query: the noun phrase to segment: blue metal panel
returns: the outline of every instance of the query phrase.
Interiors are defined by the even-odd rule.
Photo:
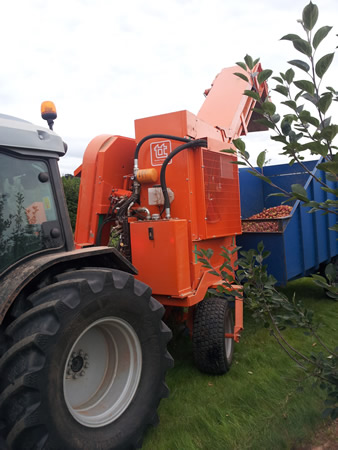
[[[284,241],[284,237],[283,233],[245,233],[236,237],[237,244],[244,250],[248,250],[252,248],[257,249],[258,244],[263,240],[265,249],[271,252],[270,256],[263,262],[268,265],[269,270],[269,274],[273,275],[277,279],[280,284],[286,284],[287,280],[287,267],[285,258]]]
[[[302,207],[300,202],[296,200],[293,204],[292,216],[283,233],[245,233],[238,238],[238,243],[246,250],[257,247],[259,242],[263,241],[266,248],[271,251],[271,255],[267,260],[269,270],[276,278],[280,284],[284,284],[289,280],[313,273],[318,269],[319,264],[328,262],[338,254],[338,248],[337,233],[327,229],[337,223],[334,214],[324,215],[320,212],[309,213],[309,208]],[[265,208],[280,205],[284,199],[280,197],[267,197],[271,193],[276,192],[275,188],[249,173],[247,169],[240,169],[240,178],[242,218],[247,218],[254,214],[261,212]],[[302,184],[306,190],[309,199],[321,202],[335,197],[322,190],[320,184],[313,179],[299,164],[291,166],[287,165],[268,166],[264,168],[264,175],[268,176],[277,185],[290,192],[292,184]],[[326,181],[325,172],[314,169],[318,161],[310,161],[303,164],[311,171],[315,171],[316,176],[321,179],[331,188],[336,188],[336,183]]]
[[[298,207],[294,212],[293,216],[284,232],[284,250],[287,269],[286,268],[287,275],[286,279],[288,280],[293,279],[299,276],[302,276],[304,269],[304,258],[303,256],[304,244],[301,233],[301,217],[300,210]],[[279,282],[283,282],[278,276],[277,279]]]
[[[240,197],[242,214],[242,218],[248,217],[258,212],[263,210],[265,206],[264,201],[264,183],[258,178],[249,173],[245,168],[244,170],[240,170]]]
[[[294,164],[290,166],[289,164],[281,164],[279,165],[272,165],[264,167],[264,172],[267,176],[271,177],[276,176],[278,177],[282,175],[290,174],[294,175],[298,173],[300,174],[304,173],[304,169],[298,164]],[[306,168],[311,171],[313,170],[318,162],[317,160],[313,160],[311,161],[307,161],[303,163]]]

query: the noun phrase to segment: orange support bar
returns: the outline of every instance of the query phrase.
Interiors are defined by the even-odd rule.
[[[235,297],[235,314],[234,333],[226,333],[225,336],[227,338],[233,338],[235,342],[239,342],[241,332],[243,329],[243,298],[239,297]],[[242,286],[238,285],[233,285],[233,290],[237,291],[242,290]]]

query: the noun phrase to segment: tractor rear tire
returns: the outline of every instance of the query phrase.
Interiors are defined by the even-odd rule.
[[[7,327],[6,334],[11,344],[0,360],[0,408],[5,426],[5,439],[10,450],[32,449],[81,450],[135,449],[140,448],[146,427],[157,423],[157,408],[160,400],[168,395],[168,389],[164,381],[166,372],[172,365],[173,360],[166,350],[166,345],[172,333],[161,320],[165,309],[151,295],[150,288],[137,280],[131,275],[117,270],[105,269],[85,269],[63,273],[56,277],[56,282],[37,291],[27,298],[30,308]]]
[[[215,297],[211,297],[205,299],[196,306],[193,325],[193,352],[195,364],[200,371],[206,373],[214,375],[221,375],[227,372],[230,368],[232,362],[234,347],[234,339],[225,337],[225,333],[233,333],[234,327],[232,313],[229,303],[226,299]]]

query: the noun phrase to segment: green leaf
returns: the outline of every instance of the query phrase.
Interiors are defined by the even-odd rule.
[[[248,78],[242,73],[235,72],[234,75],[244,80],[245,81],[249,82]]]
[[[282,193],[273,193],[271,194],[270,194],[266,197],[288,197],[286,194]]]
[[[329,118],[326,118],[322,121],[320,125],[320,129],[322,130],[330,125],[331,121],[331,117],[327,117]]]
[[[270,179],[263,175],[252,170],[248,170],[248,172],[252,174],[258,178],[268,183],[269,184],[271,184],[272,183]]]
[[[248,165],[244,162],[240,161],[230,161],[231,164],[246,166]]]
[[[280,115],[278,114],[273,114],[270,119],[272,119],[270,120],[274,123],[278,123],[280,120]]]
[[[222,151],[220,152],[232,154],[236,154],[236,151],[232,149],[224,149],[219,151]]]
[[[237,65],[243,69],[245,71],[247,71],[247,67],[246,64],[245,64],[242,62],[236,62],[236,66]]]
[[[312,43],[314,48],[317,49],[317,48],[321,41],[325,38],[332,28],[333,27],[328,26],[324,26],[320,28],[319,28],[315,34]]]
[[[318,166],[316,167],[327,172],[329,172],[335,175],[338,175],[338,162],[336,161],[329,161],[327,162],[316,165]]]
[[[311,152],[311,154],[318,154],[322,156],[326,157],[328,153],[328,146],[320,143],[321,142],[315,141],[317,142],[310,142],[303,145],[303,149],[309,149]]]
[[[319,126],[319,120],[311,115],[309,111],[305,110],[303,110],[303,111],[299,113],[299,117],[303,123],[304,122],[309,123],[314,126],[318,128]]]
[[[263,168],[265,162],[266,154],[266,150],[265,150],[261,152],[260,153],[257,158],[257,165],[258,167]]]
[[[244,60],[249,69],[252,70],[254,66],[252,57],[251,56],[247,54],[244,58]]]
[[[332,94],[337,95],[338,95],[338,91],[337,93],[334,88],[330,87],[326,87],[326,89],[328,89]]]
[[[298,39],[293,41],[293,45],[295,48],[295,49],[311,58],[312,52],[312,48],[310,44],[306,41],[302,39]]]
[[[279,40],[288,40],[292,41],[301,39],[298,35],[294,34],[288,34],[284,36]]]
[[[244,93],[245,95],[254,99],[257,101],[260,101],[260,97],[258,93],[254,91],[250,90],[245,90]]]
[[[311,95],[307,93],[306,93],[301,96],[315,105],[317,105],[318,99],[319,101],[319,96],[317,94],[313,95]],[[300,95],[302,92],[301,90]]]
[[[286,136],[290,134],[291,130],[291,126],[289,122],[284,120],[283,119],[281,126],[282,133]]]
[[[302,95],[302,91],[299,91],[298,94],[297,93],[294,99],[296,102],[301,95]]]
[[[306,191],[302,185],[298,184],[292,184],[291,187],[292,194],[298,199],[302,200],[303,201],[308,202],[307,194]]]
[[[256,112],[260,115],[263,115],[264,113],[264,112],[259,103],[257,104],[256,104],[254,108],[252,110]]]
[[[290,84],[291,84],[293,80],[295,74],[294,70],[290,68],[290,69],[287,70],[285,74],[285,78],[289,85]]]
[[[309,81],[305,80],[298,80],[300,81],[295,81],[294,84],[300,89],[307,92],[311,95],[315,94],[314,93],[314,90],[315,88],[313,83]]]
[[[327,181],[337,182],[337,176],[332,174],[328,172],[327,171],[326,176]]]
[[[207,271],[211,274],[217,276],[218,278],[220,274],[217,272],[213,270],[212,270]]]
[[[293,121],[297,121],[298,119],[297,115],[293,114],[285,114],[284,117],[284,119],[290,123],[290,125]]]
[[[244,152],[246,147],[246,146],[243,140],[239,138],[234,140],[233,139],[233,143],[238,150],[242,152]]]
[[[283,84],[283,82],[282,78],[275,76],[271,78],[273,79],[282,84]]]
[[[260,60],[260,58],[256,58],[253,62],[253,66],[257,66],[256,65]]]
[[[256,260],[260,265],[263,261],[263,257],[261,255],[257,255],[256,258]]]
[[[310,70],[310,66],[305,62],[301,60],[292,60],[287,62],[291,65],[293,65],[306,72],[308,72]]]
[[[265,101],[261,106],[264,112],[270,115],[271,116],[275,113],[276,109],[276,107],[273,103],[269,101]]]
[[[323,138],[328,140],[329,142],[333,142],[332,141],[337,134],[338,132],[338,125],[331,125],[324,128],[321,133]]]
[[[334,264],[330,263],[325,268],[325,274],[327,278],[330,282],[334,282],[336,278],[336,272],[337,272],[336,268]]]
[[[214,251],[210,248],[209,247],[206,251],[206,256],[209,260],[213,255]]]
[[[269,120],[265,118],[261,118],[259,119],[255,119],[254,122],[256,122],[266,126],[267,127],[271,129],[275,129],[275,127],[274,123]]]
[[[301,131],[301,132],[297,134],[295,132],[295,134],[292,138],[292,142],[297,142],[304,136],[302,132],[303,131],[305,130],[301,130],[296,128],[297,131]],[[291,138],[289,135],[290,141],[291,143]],[[300,159],[305,159],[302,157],[300,157]]]
[[[283,104],[289,107],[295,111],[297,111],[297,105],[295,101],[289,100],[288,101],[280,102]]]
[[[257,246],[257,250],[261,253],[262,253],[264,249],[264,245],[263,241],[260,241]]]
[[[332,94],[330,93],[326,93],[321,97],[317,103],[317,108],[324,114],[326,113],[330,106],[332,102]]]
[[[317,21],[319,12],[318,9],[317,5],[313,4],[310,0],[310,2],[303,10],[302,19],[303,17],[303,23],[305,28],[310,31],[312,30]]]
[[[272,70],[268,69],[264,70],[263,70],[258,74],[257,79],[258,83],[261,84],[269,78],[272,74],[273,73]]]
[[[287,140],[285,136],[271,136],[271,139],[278,142],[283,142],[281,143],[287,144]]]
[[[276,86],[273,90],[280,93],[281,94],[287,97],[288,97],[289,90],[288,92],[288,90],[285,86],[281,85],[276,85]]]
[[[302,132],[306,132],[308,127],[308,124],[303,124],[305,125],[295,125],[295,130]]]
[[[334,189],[323,187],[321,187],[322,190],[326,192],[334,194],[337,198],[338,195],[338,189]]]
[[[327,280],[322,276],[315,274],[313,274],[311,275],[314,280],[319,281],[326,284],[326,282]]]
[[[334,57],[334,53],[329,53],[331,54],[328,54],[319,59],[317,63],[316,62],[315,71],[316,73],[319,78],[322,78],[325,73],[328,69],[332,62]]]

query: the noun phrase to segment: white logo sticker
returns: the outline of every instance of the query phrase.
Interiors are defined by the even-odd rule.
[[[161,166],[171,151],[171,141],[167,140],[165,141],[155,142],[150,144],[151,161],[151,165],[154,166]],[[171,159],[168,164],[172,164],[172,160]]]

